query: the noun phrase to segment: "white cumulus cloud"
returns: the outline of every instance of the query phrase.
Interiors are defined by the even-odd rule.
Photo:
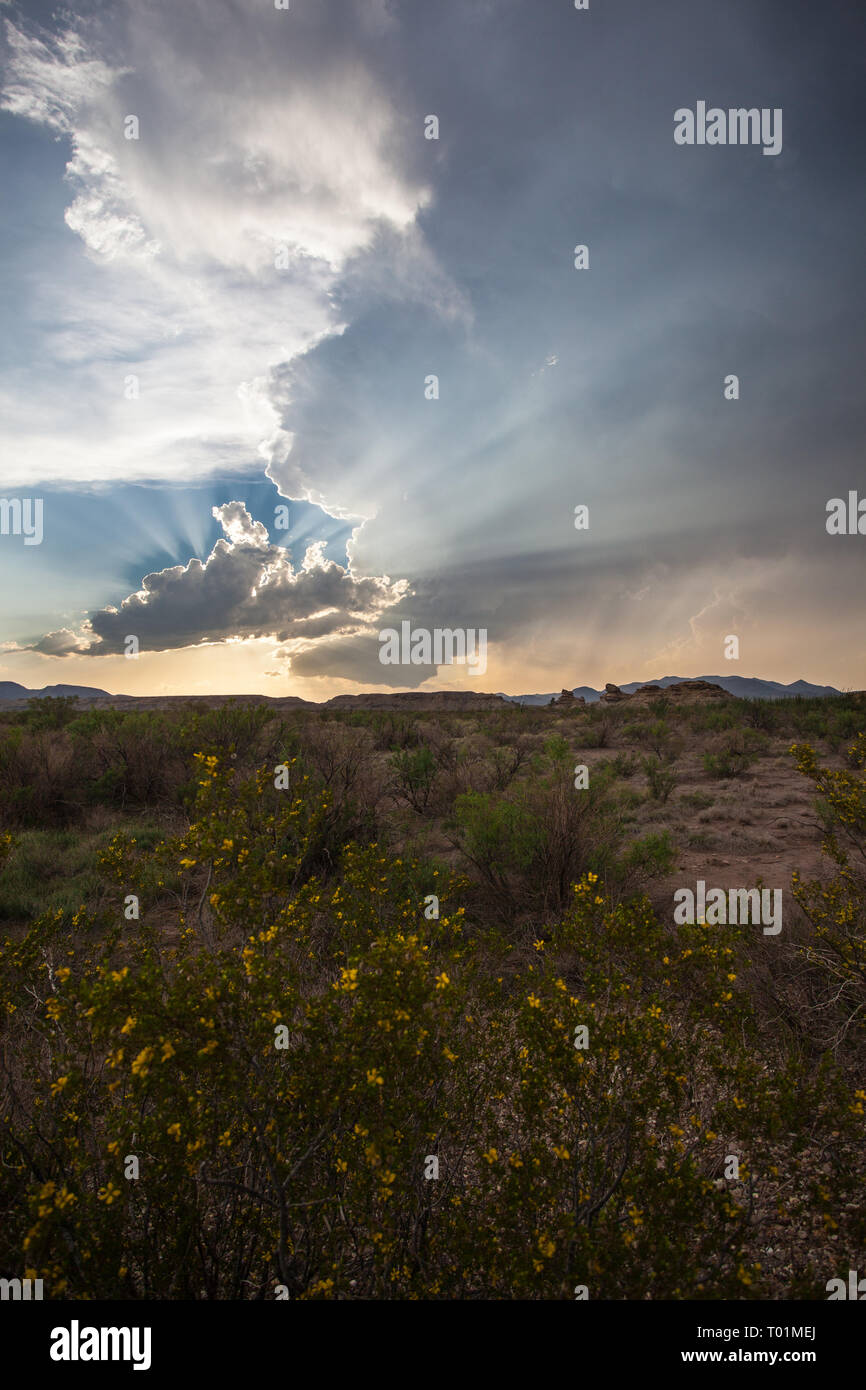
[[[198,560],[146,575],[139,590],[125,598],[119,607],[109,606],[92,614],[78,635],[65,628],[46,634],[30,649],[50,656],[104,656],[124,652],[126,639],[134,634],[142,651],[165,651],[199,644],[261,638],[294,643],[299,651],[316,638],[370,631],[382,612],[396,604],[409,592],[406,580],[391,581],[387,576],[360,576],[326,558],[319,542],[308,547],[300,568],[295,568],[286,548],[270,543],[265,526],[254,520],[242,503],[233,501],[212,510],[225,532],[204,562]]]

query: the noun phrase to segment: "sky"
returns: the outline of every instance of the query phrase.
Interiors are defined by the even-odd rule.
[[[866,494],[863,289],[866,15],[846,0],[592,0],[580,11],[568,0],[293,0],[77,0],[75,8],[0,0],[0,503],[42,504],[41,542],[28,545],[9,508],[0,544],[0,682],[83,684],[125,694],[292,694],[319,701],[347,691],[442,688],[521,692],[711,673],[866,688],[863,533],[841,534],[827,533],[828,502]],[[380,633],[407,621],[412,629],[487,632],[487,667],[382,664]],[[678,112],[776,112],[781,145],[677,142]]]

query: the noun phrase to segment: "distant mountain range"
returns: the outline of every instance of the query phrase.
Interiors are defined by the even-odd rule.
[[[753,677],[707,675],[698,677],[669,676],[651,681],[637,681],[624,684],[619,689],[630,695],[642,686],[651,684],[666,687],[687,679],[697,679],[718,685],[735,697],[747,699],[779,699],[799,696],[812,697],[834,696],[843,693],[833,687],[814,685],[802,680],[786,685]],[[544,706],[561,692],[552,692],[544,694],[530,694],[514,696],[502,695],[508,702],[531,706]],[[573,688],[572,693],[576,696],[582,696],[588,704],[598,701],[602,692],[586,686]]]
[[[686,679],[698,679],[718,685],[736,697],[748,699],[780,699],[798,696],[815,697],[833,696],[843,693],[833,687],[814,685],[802,680],[785,685],[772,681],[736,676],[705,676],[693,678],[667,676],[651,682],[634,681],[619,687],[625,694],[632,694],[643,685],[651,684],[666,687]],[[99,698],[130,702],[137,697],[115,696],[99,688],[60,684],[48,686],[41,689],[29,689],[15,682],[0,682],[0,701],[53,697],[77,696],[84,700]],[[331,706],[386,704],[397,696],[367,695],[333,697],[324,703]],[[509,702],[529,706],[544,706],[561,693],[553,692],[511,696],[499,693],[499,697]],[[584,686],[573,688],[573,694],[584,698],[588,704],[598,701],[602,691]],[[269,697],[255,696],[214,697],[210,699],[229,699],[270,703]],[[414,699],[431,698],[439,692],[422,692],[401,700],[408,705]],[[281,697],[299,705],[317,708],[317,704],[294,697]],[[192,697],[166,697],[169,703],[183,702]],[[459,703],[459,692],[451,692],[454,704]],[[497,697],[474,695],[474,700],[493,699]],[[143,703],[152,703],[150,697],[139,697]]]
[[[0,682],[0,700],[19,700],[35,698],[77,696],[83,698],[110,697],[110,693],[98,688],[62,684],[47,686],[41,689],[29,689],[15,682]]]

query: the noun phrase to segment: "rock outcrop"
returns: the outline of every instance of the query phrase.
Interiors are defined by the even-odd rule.
[[[660,696],[670,697],[675,700],[702,699],[716,699],[729,700],[735,698],[722,687],[714,683],[701,680],[686,680],[663,688],[655,685],[640,687],[634,694],[633,699],[654,699]]]
[[[606,703],[616,703],[628,700],[633,697],[622,691],[619,687],[612,683],[606,683],[604,692],[600,694],[600,701]]]
[[[735,698],[720,686],[714,683],[701,680],[685,680],[663,688],[653,684],[642,686],[632,694],[628,694],[609,682],[600,696],[600,701],[609,704],[627,701],[646,702],[662,698],[669,698],[675,702],[710,699],[729,700]]]
[[[568,708],[586,704],[584,696],[575,696],[571,690],[563,688],[559,696],[551,699],[550,704],[560,708]]]

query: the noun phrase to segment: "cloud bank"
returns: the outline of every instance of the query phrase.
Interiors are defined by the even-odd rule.
[[[286,656],[315,639],[340,633],[354,635],[373,624],[382,612],[406,596],[407,582],[359,576],[324,557],[322,541],[308,547],[300,569],[294,569],[287,548],[271,543],[265,526],[253,520],[246,508],[236,500],[213,510],[225,533],[203,564],[198,559],[145,576],[141,590],[125,598],[119,607],[108,607],[92,614],[80,634],[64,629],[46,634],[31,649],[47,656],[105,656],[124,653],[130,635],[136,638],[140,651],[165,651],[194,645],[265,637],[290,644]]]

